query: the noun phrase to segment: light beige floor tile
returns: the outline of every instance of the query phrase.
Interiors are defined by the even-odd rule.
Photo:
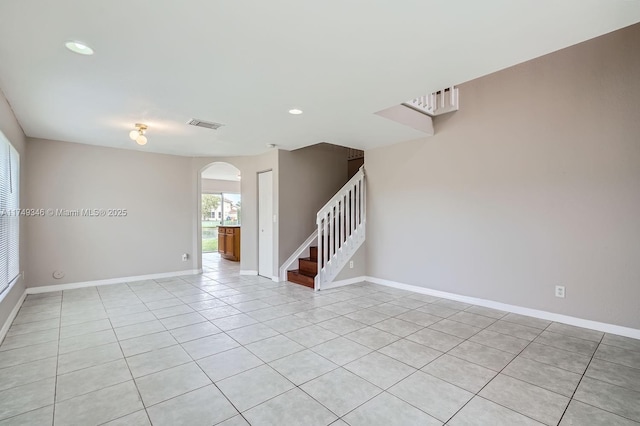
[[[238,414],[237,410],[233,407],[220,391],[214,385],[209,385],[196,390],[191,391],[148,408],[149,416],[154,426],[201,425],[212,425],[233,417]]]
[[[431,416],[443,422],[447,421],[474,396],[473,394],[437,378],[419,371],[394,386],[388,390],[388,392],[416,407],[424,411]]]
[[[337,416],[298,388],[294,388],[281,395],[267,401],[247,411],[243,414],[248,421],[253,425],[276,426],[296,426],[302,424],[306,426],[322,426],[327,425],[337,419]]]
[[[101,424],[143,409],[143,406],[133,381],[129,381],[67,400],[56,404],[55,415],[55,424],[60,425]]]
[[[445,354],[423,367],[421,370],[431,375],[473,393],[477,393],[497,374],[495,371],[450,355]]]
[[[609,412],[572,399],[561,421],[559,426],[578,426],[582,425],[597,426],[638,426],[638,423]]]
[[[147,413],[143,409],[111,421],[107,423],[103,424],[103,426],[151,426]]]
[[[217,386],[226,396],[238,410],[245,411],[262,403],[293,388],[293,384],[283,377],[270,367],[266,365],[263,365],[217,382]]]
[[[0,420],[0,426],[51,426],[53,423],[53,416],[54,406],[50,405],[45,407],[30,411],[4,420]]]
[[[191,362],[193,360],[180,345],[175,345],[128,357],[126,360],[129,367],[134,378],[140,377]]]
[[[256,367],[261,366],[264,362],[252,353],[243,347],[238,347],[200,359],[197,362],[201,369],[208,375],[211,380],[215,382]]]
[[[477,426],[481,425],[502,426],[541,426],[544,424],[502,406],[480,397],[474,397],[471,401],[464,406],[447,424],[453,426]]]
[[[380,349],[378,352],[382,353],[415,368],[421,368],[441,355],[442,355],[442,352],[436,350],[409,340],[402,339]]]
[[[310,350],[305,350],[280,359],[270,363],[272,367],[296,385],[300,385],[337,368],[339,366]]]
[[[15,416],[21,414],[53,404],[55,388],[55,378],[49,378],[43,380],[15,387],[0,392],[0,420]]]
[[[110,344],[98,346],[62,354],[58,358],[58,374],[65,374],[74,371],[102,364],[124,358],[122,352],[118,343],[112,343]]]
[[[192,362],[158,372],[135,379],[136,383],[146,407],[148,407],[182,394],[205,386],[211,384],[210,380],[202,371],[195,362]]]
[[[46,378],[55,377],[56,373],[57,359],[56,357],[45,358],[45,359],[0,369],[0,391],[46,379]]]
[[[487,385],[479,394],[479,395],[496,403],[548,425],[556,425],[560,420],[569,402],[569,398],[522,381],[500,374]]]
[[[372,383],[382,389],[386,389],[392,386],[416,371],[416,369],[392,358],[378,352],[374,352],[345,365],[344,368]]]
[[[394,396],[388,393],[384,392],[365,403],[348,414],[344,417],[350,426],[405,426],[409,425],[438,426],[442,425],[441,422]]]
[[[316,400],[329,409],[338,416],[342,416],[383,391],[381,389],[352,373],[342,368],[339,368],[304,384],[300,388]]]
[[[60,402],[74,397],[105,388],[128,381],[132,379],[127,363],[122,358],[115,361],[57,376],[56,397],[56,402]]]

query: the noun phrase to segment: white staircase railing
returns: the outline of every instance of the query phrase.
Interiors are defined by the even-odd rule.
[[[365,240],[366,232],[366,192],[364,166],[358,172],[341,189],[317,214],[318,238],[318,274],[315,279],[315,290],[321,290],[323,285],[332,282],[353,255]]]
[[[435,116],[459,110],[458,88],[454,87],[450,87],[436,92],[424,95],[403,103],[406,106],[423,113],[431,116]]]

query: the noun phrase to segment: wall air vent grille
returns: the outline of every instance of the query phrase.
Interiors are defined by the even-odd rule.
[[[216,130],[224,125],[223,124],[212,122],[208,122],[203,120],[195,119],[191,119],[186,123],[193,126]]]

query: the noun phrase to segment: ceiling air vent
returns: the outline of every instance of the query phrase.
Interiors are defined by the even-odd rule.
[[[212,122],[208,122],[203,120],[195,119],[191,119],[186,123],[193,126],[216,130],[222,126],[223,126],[223,124]]]

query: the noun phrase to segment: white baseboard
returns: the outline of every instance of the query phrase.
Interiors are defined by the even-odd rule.
[[[378,278],[374,277],[366,276],[365,281],[376,284],[409,291],[458,301],[481,306],[538,318],[605,332],[637,339],[640,339],[640,329],[638,329],[584,319],[545,311],[507,304],[499,302],[440,291]]]
[[[280,282],[280,277],[278,276],[273,276],[271,277],[272,281],[276,282]]]
[[[366,281],[367,277],[363,276],[359,276],[353,278],[342,280],[332,282],[322,286],[321,290],[320,291],[348,285],[353,284],[360,283]]]
[[[254,276],[258,275],[258,271],[256,270],[240,270],[240,275]]]
[[[175,277],[198,274],[202,273],[202,269],[195,269],[193,270],[189,270],[152,274],[136,276],[116,278],[101,280],[51,285],[36,287],[29,287],[25,290],[27,294],[34,294],[65,290],[75,289],[96,286],[108,285],[153,279]]]
[[[0,343],[2,343],[13,321],[17,315],[27,295],[27,290],[25,289],[20,297],[0,330]]]

